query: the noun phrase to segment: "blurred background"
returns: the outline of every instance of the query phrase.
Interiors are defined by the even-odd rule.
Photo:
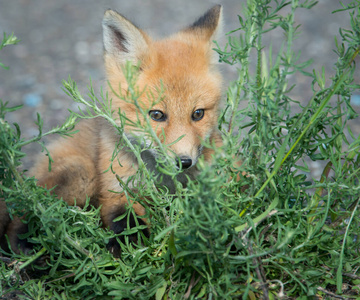
[[[101,86],[107,86],[103,68],[102,49],[102,33],[101,22],[104,11],[109,8],[116,10],[131,20],[139,27],[147,31],[154,37],[162,37],[177,31],[192,23],[208,9],[218,3],[223,5],[224,19],[224,33],[238,28],[238,15],[242,13],[242,6],[247,2],[243,0],[131,0],[0,0],[0,32],[13,33],[22,41],[17,45],[6,47],[0,53],[0,60],[11,69],[5,70],[0,68],[0,99],[14,105],[24,104],[23,110],[7,115],[7,121],[19,123],[24,139],[37,135],[36,115],[38,111],[44,120],[44,130],[49,129],[61,123],[68,114],[68,108],[73,109],[77,107],[62,90],[62,81],[70,76],[77,82],[80,91],[86,93],[90,78],[94,84],[96,92],[99,93]],[[333,65],[336,61],[336,56],[333,52],[335,35],[339,37],[338,28],[343,27],[349,28],[349,19],[348,12],[332,14],[332,11],[341,7],[338,0],[320,0],[318,4],[310,10],[299,9],[296,18],[296,23],[301,24],[301,34],[294,47],[302,51],[303,60],[312,58],[314,63],[309,70],[315,69],[319,72],[324,65],[327,78],[333,75]],[[296,98],[305,104],[310,100],[312,93],[310,84],[299,79],[297,83]],[[236,66],[221,66],[225,79],[225,87],[236,78]],[[282,31],[274,31],[270,37],[274,46],[278,45],[283,37]],[[39,151],[40,147],[31,145],[24,149],[29,155]],[[356,110],[360,112],[360,95],[354,95],[353,104]],[[360,133],[359,119],[351,124],[355,135]],[[30,166],[32,154],[25,162],[25,167]],[[360,74],[356,74],[356,79],[360,82]],[[346,4],[351,1],[341,1]]]

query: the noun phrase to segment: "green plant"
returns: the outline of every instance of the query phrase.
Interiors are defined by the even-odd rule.
[[[35,185],[35,180],[18,171],[19,160],[24,155],[21,148],[29,142],[39,141],[46,133],[42,133],[42,120],[38,118],[39,136],[29,141],[21,140],[19,126],[11,127],[5,120],[5,114],[13,111],[6,105],[0,106],[1,138],[1,193],[12,213],[28,213],[30,230],[27,235],[34,244],[34,256],[9,254],[14,264],[1,263],[3,293],[19,289],[30,298],[46,299],[81,298],[180,299],[184,298],[223,299],[241,298],[246,299],[277,299],[281,297],[297,299],[312,297],[360,297],[359,287],[360,245],[358,230],[360,219],[359,209],[360,137],[355,137],[346,123],[357,116],[350,104],[351,94],[360,87],[354,80],[355,61],[360,51],[360,2],[354,1],[340,9],[349,11],[351,29],[340,29],[341,41],[334,40],[339,59],[335,64],[333,77],[327,79],[324,72],[308,71],[311,61],[302,62],[300,53],[293,50],[293,40],[299,33],[293,17],[299,8],[310,9],[317,1],[248,0],[239,21],[238,37],[230,37],[224,49],[217,47],[221,62],[239,65],[238,79],[228,89],[227,102],[219,123],[224,139],[224,147],[215,150],[213,165],[209,166],[199,161],[202,170],[195,182],[191,180],[185,190],[178,183],[174,196],[157,187],[157,182],[142,162],[139,147],[124,139],[138,157],[140,163],[139,172],[127,182],[120,182],[130,199],[152,201],[146,212],[151,222],[151,236],[147,238],[141,235],[142,226],[129,229],[124,236],[138,232],[143,244],[132,244],[125,238],[121,260],[113,259],[104,246],[113,234],[101,228],[97,209],[70,207]],[[99,117],[107,119],[123,137],[122,128],[113,119],[117,113],[122,123],[127,121],[122,112],[113,112],[109,107],[110,99],[102,92],[99,98],[90,85],[87,99],[80,94],[71,78],[63,83],[65,90],[74,101],[85,105],[86,111],[71,112],[67,122],[49,133],[69,134],[78,119]],[[294,100],[288,78],[290,74],[311,78],[313,96],[305,107]],[[136,69],[129,65],[124,71],[130,87],[128,95],[117,94],[124,100],[136,102],[140,92],[136,87]],[[264,43],[264,36],[273,29],[283,30],[285,38],[278,54],[273,53],[271,46]],[[178,171],[165,163],[167,159],[165,146],[160,146],[158,150],[162,154],[159,164],[165,174],[174,177]],[[321,178],[312,178],[308,165],[310,160],[322,162],[324,167]],[[127,188],[128,183],[141,178],[143,183],[136,193]],[[41,256],[46,258],[46,267],[33,262]],[[142,128],[143,133],[157,139],[150,129]],[[245,109],[239,109],[239,104],[244,101],[248,104]],[[301,113],[294,113],[293,106],[301,107]],[[124,218],[134,213],[130,206]],[[285,7],[290,11],[285,15],[281,14]],[[237,162],[240,156],[242,161],[241,166]]]

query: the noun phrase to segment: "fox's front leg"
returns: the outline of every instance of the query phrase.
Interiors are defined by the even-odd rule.
[[[18,238],[18,234],[23,234],[27,232],[27,228],[26,224],[22,223],[20,218],[15,216],[13,220],[10,219],[10,215],[8,211],[6,203],[4,200],[0,199],[0,248],[4,249],[8,249],[7,240],[4,235],[7,234],[9,240],[10,246],[15,252],[19,253],[20,248],[22,252],[27,253],[31,248],[26,240],[21,240]]]
[[[20,252],[24,253],[26,255],[30,254],[32,250],[32,245],[25,239],[20,239],[19,235],[26,234],[28,231],[28,227],[26,223],[23,223],[22,218],[18,217],[14,217],[14,218],[10,223],[7,229],[6,234],[8,237],[11,249],[13,251],[18,254],[20,254]],[[4,247],[7,248],[7,245],[5,245],[5,241],[6,240],[2,241]]]
[[[107,197],[98,199],[101,206],[101,216],[104,227],[108,228],[117,234],[121,233],[129,227],[136,227],[136,222],[133,215],[130,215],[130,220],[126,217],[118,221],[113,221],[117,218],[125,214],[127,209],[127,206],[130,205],[133,207],[135,214],[139,217],[138,220],[139,224],[146,224],[148,223],[146,219],[142,217],[146,212],[144,207],[140,204],[136,202],[129,202],[124,193],[119,194],[108,192],[106,194]],[[108,250],[112,253],[114,257],[120,257],[121,252],[121,248],[116,238],[112,238],[109,242],[107,246]],[[129,236],[130,240],[133,242],[137,242],[137,233]],[[143,231],[146,236],[149,236],[149,231],[150,230],[146,229]],[[120,241],[124,241],[124,236],[119,236]]]

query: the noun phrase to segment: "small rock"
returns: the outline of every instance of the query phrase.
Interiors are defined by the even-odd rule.
[[[360,106],[360,96],[359,94],[355,94],[351,96],[350,104],[351,102],[351,104],[356,106]]]
[[[24,102],[26,106],[31,107],[36,107],[40,105],[42,101],[42,98],[40,94],[36,93],[29,93],[24,95]]]

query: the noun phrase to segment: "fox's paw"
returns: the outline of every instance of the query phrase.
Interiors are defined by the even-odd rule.
[[[119,258],[121,254],[121,247],[119,243],[125,243],[125,238],[128,238],[129,242],[134,243],[138,243],[138,233],[134,233],[127,235],[120,235],[115,238],[111,238],[108,244],[107,243],[107,248],[114,257]],[[139,225],[147,225],[139,216],[136,221],[134,217],[131,214],[130,219],[126,217],[118,221],[112,222],[108,229],[112,230],[115,234],[119,234],[130,228],[136,227],[137,221]],[[120,216],[124,214],[123,210],[119,213],[114,213],[111,220],[113,220]],[[143,229],[143,234],[147,237],[149,237],[150,233],[148,228]]]
[[[16,246],[12,246],[12,250],[13,249],[15,253],[22,253],[27,256],[33,254],[33,245],[26,240],[28,239],[21,239],[17,237],[16,238]]]
[[[33,249],[33,245],[26,240],[28,239],[22,239],[18,236],[20,236],[27,233],[28,232],[28,228],[27,224],[22,223],[20,219],[16,217],[9,225],[6,233],[8,237],[10,245],[12,251],[18,254],[22,253],[26,255],[30,255],[32,253]],[[5,244],[7,242],[3,241],[2,240],[2,244]]]

